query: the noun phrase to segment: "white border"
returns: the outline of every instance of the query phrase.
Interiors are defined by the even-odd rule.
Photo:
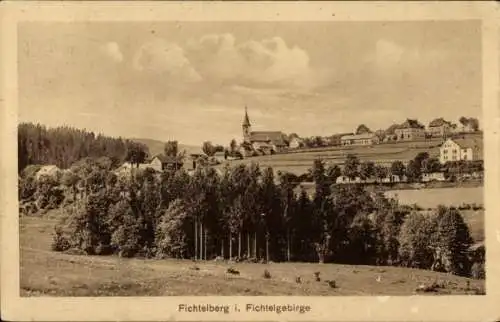
[[[362,320],[409,321],[435,320],[456,321],[498,320],[500,313],[497,305],[500,293],[500,253],[499,160],[499,95],[498,14],[496,4],[491,2],[304,2],[299,3],[283,2],[276,3],[250,2],[88,2],[5,2],[0,5],[1,12],[2,70],[1,95],[2,113],[0,117],[2,134],[0,203],[2,212],[1,259],[1,304],[2,320],[47,320],[52,321],[81,320],[96,321],[137,320],[174,320],[183,321],[206,320],[210,321],[221,320],[243,321],[296,320],[318,321],[329,320],[358,321]],[[487,261],[487,296],[441,296],[317,297],[155,297],[104,298],[19,298],[19,257],[17,188],[17,71],[17,22],[24,21],[165,21],[172,20],[195,21],[369,21],[463,20],[480,19],[483,23],[483,113],[486,175],[485,190]],[[297,314],[253,313],[210,314],[206,313],[180,313],[175,310],[179,303],[243,304],[257,302],[261,303],[286,304],[292,303],[309,304],[313,312],[301,315]]]

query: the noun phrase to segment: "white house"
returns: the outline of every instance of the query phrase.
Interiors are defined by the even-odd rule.
[[[443,164],[449,161],[458,161],[463,160],[468,161],[481,160],[483,159],[482,152],[482,140],[474,138],[461,138],[459,139],[448,139],[441,145],[440,150],[440,162]]]
[[[439,181],[446,181],[446,179],[443,172],[434,172],[430,173],[423,173],[422,176],[422,182]]]
[[[346,135],[341,137],[341,145],[345,146],[352,145],[370,145],[379,143],[379,139],[377,135],[373,133],[363,133],[365,134],[350,135]]]
[[[339,184],[357,183],[361,183],[362,182],[361,178],[357,177],[353,179],[350,178],[346,176],[342,175],[343,176],[339,176],[336,180],[336,183]]]

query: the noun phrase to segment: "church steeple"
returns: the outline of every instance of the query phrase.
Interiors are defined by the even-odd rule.
[[[245,104],[245,112],[244,119],[242,124],[243,136],[244,142],[250,142],[251,125],[249,119],[248,113],[247,111],[247,107]]]
[[[242,126],[246,127],[244,126],[250,127],[251,125],[249,119],[249,117],[247,111],[247,107],[245,104],[245,114]]]

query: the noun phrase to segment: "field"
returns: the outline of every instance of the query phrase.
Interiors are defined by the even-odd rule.
[[[463,204],[473,204],[482,205],[484,204],[483,187],[459,187],[455,188],[420,189],[391,190],[386,192],[386,196],[396,198],[403,204],[416,204],[424,208],[435,208],[441,204],[447,206],[459,206]]]
[[[430,271],[393,267],[383,267],[325,264],[293,263],[272,263],[268,264],[228,263],[211,261],[194,263],[188,260],[163,260],[121,259],[117,257],[80,256],[57,253],[50,251],[51,234],[54,222],[54,215],[50,213],[41,217],[20,217],[20,228],[21,262],[21,296],[152,296],[181,295],[377,295],[414,295],[416,287],[423,283],[427,285],[436,281],[446,286],[428,294],[471,294],[475,292],[465,288],[469,280],[471,289],[484,290],[484,282]],[[240,276],[226,274],[227,267],[233,267],[240,271]],[[322,282],[316,282],[313,275],[317,271],[321,272]],[[330,288],[324,280],[335,280],[337,288]],[[266,268],[271,274],[271,279],[264,279],[262,275]],[[295,283],[296,276],[301,276],[302,284]]]
[[[435,157],[439,155],[439,145],[440,141],[429,141],[414,143],[383,144],[372,146],[346,147],[334,147],[292,151],[286,153],[271,155],[251,157],[240,160],[230,161],[230,165],[241,164],[246,164],[252,162],[258,163],[262,167],[272,166],[275,171],[288,171],[300,175],[307,172],[312,166],[314,160],[319,158],[328,163],[337,164],[342,164],[348,154],[354,154],[362,161],[372,161],[380,164],[389,165],[395,160],[407,161],[414,158],[419,152],[428,152],[431,157]]]

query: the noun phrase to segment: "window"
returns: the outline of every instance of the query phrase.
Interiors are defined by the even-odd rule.
[[[463,160],[467,160],[467,156],[466,153],[463,157]]]
[[[448,152],[447,148],[446,150],[445,148],[443,151],[444,154],[447,154]]]

